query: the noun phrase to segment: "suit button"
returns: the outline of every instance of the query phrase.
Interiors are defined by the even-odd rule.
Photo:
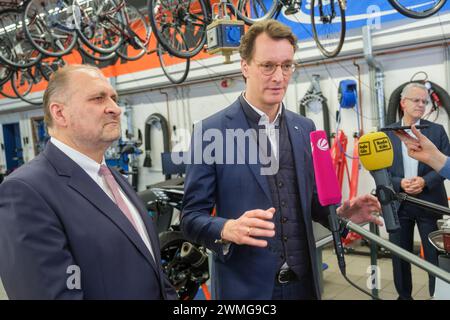
[[[283,239],[286,243],[288,241],[288,237],[286,236],[284,236]]]
[[[283,182],[281,181],[279,182],[278,183],[278,187],[280,188],[284,186]]]
[[[281,205],[282,207],[286,207],[286,201],[282,200],[284,201],[281,201]]]
[[[286,223],[288,220],[286,217],[282,217],[281,223],[282,221],[282,223]]]

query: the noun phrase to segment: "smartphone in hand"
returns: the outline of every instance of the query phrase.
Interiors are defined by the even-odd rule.
[[[389,127],[381,128],[380,131],[391,131],[406,130],[411,129],[411,126],[399,126],[395,127]],[[424,129],[429,127],[429,125],[415,125],[416,129]]]

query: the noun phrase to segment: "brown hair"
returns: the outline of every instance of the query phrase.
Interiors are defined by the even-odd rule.
[[[241,58],[250,63],[253,56],[254,48],[254,44],[257,36],[263,33],[267,34],[271,38],[277,40],[287,39],[291,44],[295,53],[297,46],[297,38],[289,27],[283,24],[278,21],[270,19],[259,22],[252,25],[241,39],[239,51]]]
[[[91,65],[74,64],[70,65],[67,65],[53,73],[49,81],[43,97],[44,121],[47,127],[52,127],[53,121],[50,110],[50,104],[55,101],[56,97],[62,97],[65,101],[68,97],[67,94],[71,79],[70,74],[75,71],[84,70],[92,70],[97,72],[102,73],[97,67]],[[58,100],[60,102],[62,101]]]

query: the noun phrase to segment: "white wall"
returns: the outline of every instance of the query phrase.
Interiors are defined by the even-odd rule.
[[[175,126],[179,129],[190,129],[192,124],[224,108],[235,100],[244,88],[244,83],[239,73],[239,60],[237,55],[232,55],[232,64],[224,65],[222,56],[199,61],[192,61],[188,82],[178,87],[171,86],[159,69],[145,71],[119,77],[115,80],[118,92],[133,108],[134,127],[141,129],[143,134],[145,121],[149,115],[156,112],[165,116],[170,121],[170,127]],[[449,41],[450,31],[450,13],[423,20],[411,22],[407,24],[391,23],[373,31],[373,46],[377,60],[384,66],[386,105],[393,90],[410,79],[418,71],[426,71],[430,80],[449,90],[450,85],[448,64],[444,51],[449,49],[442,44]],[[336,130],[335,116],[338,105],[337,93],[339,82],[344,79],[358,79],[357,69],[353,63],[358,63],[361,68],[361,88],[362,100],[360,104],[364,116],[363,125],[366,133],[377,124],[377,114],[373,114],[371,94],[374,90],[370,83],[369,68],[363,56],[363,47],[361,31],[350,31],[340,57],[334,62],[323,59],[312,41],[299,43],[299,50],[295,58],[305,66],[294,74],[285,99],[288,109],[298,112],[298,103],[308,89],[312,74],[319,74],[321,78],[321,89],[329,101],[331,129]],[[22,135],[28,135],[30,143],[23,155],[29,160],[33,158],[29,117],[42,114],[42,110],[20,111],[25,105],[19,102],[2,99],[0,103],[0,111],[11,110],[11,112],[0,114],[0,124],[21,120]],[[162,181],[160,153],[163,149],[161,132],[152,129],[152,168],[140,168],[141,175],[139,189],[144,189],[146,185]],[[353,151],[353,134],[357,129],[357,113],[353,110],[342,110],[342,121],[340,127],[348,137],[348,146],[347,153],[351,155]],[[373,180],[365,170],[360,169],[359,194],[370,192],[374,186]],[[322,128],[322,114],[315,115],[308,113],[318,128]],[[448,129],[448,116],[442,111],[438,121]],[[220,79],[191,84],[189,81],[218,77]],[[222,87],[220,77],[231,79],[227,87]],[[348,193],[348,187],[345,179],[344,184],[344,198]],[[3,152],[0,156],[0,165],[4,164]],[[432,46],[417,50],[417,46]],[[169,95],[167,102],[163,91]],[[176,144],[176,135],[172,143]],[[139,162],[143,163],[144,155]]]

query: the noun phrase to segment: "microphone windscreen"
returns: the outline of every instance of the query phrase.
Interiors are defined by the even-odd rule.
[[[342,197],[336,174],[332,162],[331,155],[327,138],[325,131],[321,130],[310,132],[311,147],[315,178],[319,201],[322,206],[335,205],[340,204]]]
[[[360,160],[365,169],[369,171],[373,171],[388,168],[392,166],[394,154],[391,142],[388,136],[383,132],[374,132],[363,135],[360,139],[358,145],[358,151]]]

